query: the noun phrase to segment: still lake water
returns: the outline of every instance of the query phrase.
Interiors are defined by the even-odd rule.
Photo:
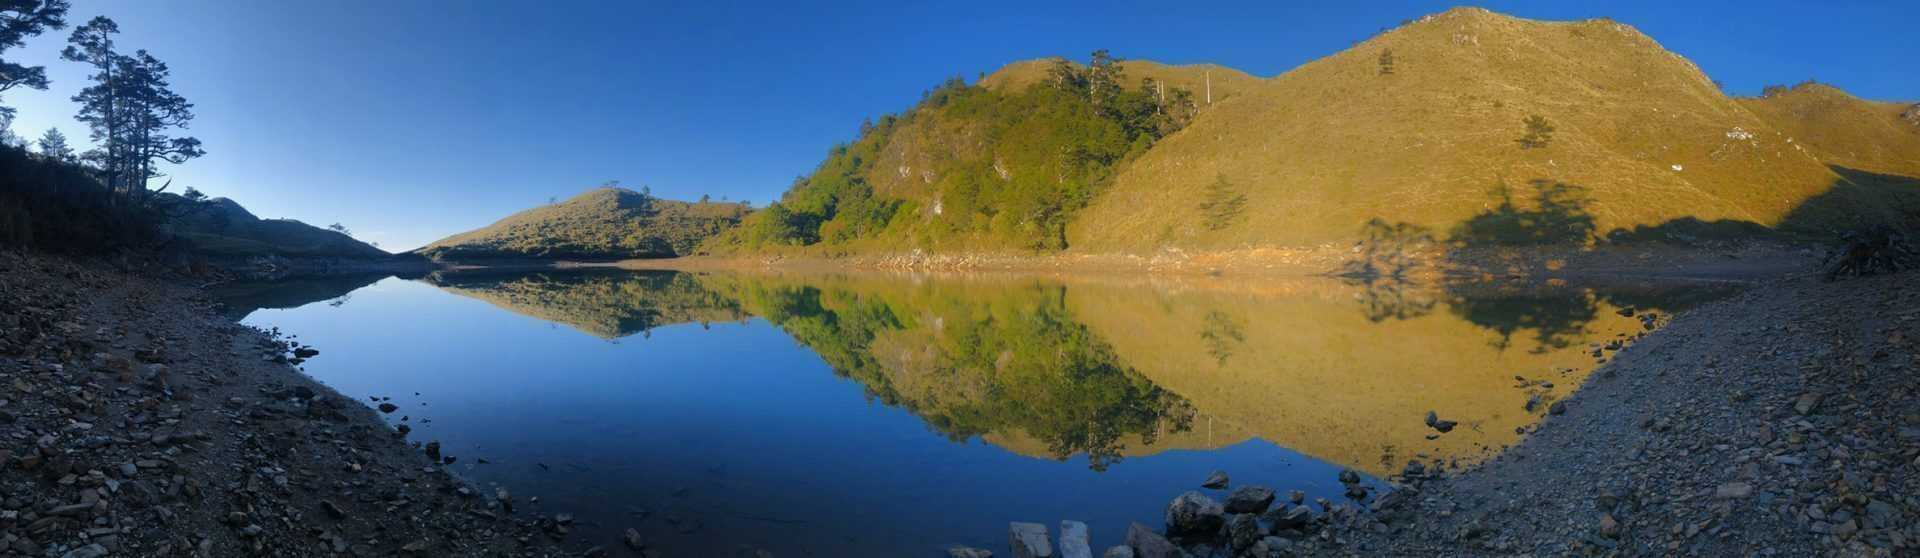
[[[780,556],[939,556],[954,543],[1004,551],[1008,521],[1089,522],[1096,550],[1121,542],[1129,521],[1159,527],[1165,504],[1218,468],[1243,483],[1340,501],[1339,470],[1354,468],[1376,486],[1411,460],[1470,464],[1514,443],[1609,353],[1595,347],[1643,333],[1670,313],[1730,292],[1722,287],[1625,285],[1512,289],[1484,285],[1402,286],[1306,279],[1276,282],[1190,278],[584,271],[438,274],[416,279],[369,276],[225,286],[217,293],[245,324],[279,329],[323,351],[304,370],[352,398],[389,397],[401,408],[386,418],[412,426],[411,440],[441,442],[456,471],[484,486],[506,485],[531,513],[571,513],[581,525],[576,539],[617,548],[620,531],[634,527],[667,556],[714,556],[762,548]],[[1423,424],[1429,410],[1461,425],[1442,435]]]

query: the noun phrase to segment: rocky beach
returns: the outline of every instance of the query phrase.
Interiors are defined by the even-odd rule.
[[[1920,385],[1915,337],[1920,331],[1920,291],[1902,274],[1823,282],[1807,274],[1764,280],[1736,297],[1684,312],[1641,339],[1590,346],[1600,367],[1574,395],[1555,403],[1524,441],[1489,462],[1466,469],[1435,460],[1411,459],[1386,491],[1372,491],[1350,470],[1333,479],[1348,487],[1347,499],[1307,501],[1298,491],[1283,499],[1266,487],[1232,485],[1230,472],[1218,472],[1167,504],[1165,525],[1131,525],[1125,541],[1084,541],[1084,524],[1062,521],[1057,545],[1045,524],[1016,522],[1009,529],[1012,556],[1086,556],[1105,546],[1105,558],[1201,556],[1911,556],[1920,546]],[[1429,415],[1427,426],[1443,437],[1454,423]],[[1552,378],[1514,377],[1516,385],[1553,387]],[[989,556],[989,549],[954,548],[953,557]]]
[[[0,253],[0,433],[0,555],[72,558],[122,556],[559,556],[571,526],[566,514],[541,511],[537,498],[513,494],[508,487],[476,487],[444,469],[453,456],[432,456],[379,418],[369,402],[348,400],[301,373],[296,364],[315,351],[221,318],[194,278],[131,273],[100,263]],[[645,541],[630,540],[636,554]]]

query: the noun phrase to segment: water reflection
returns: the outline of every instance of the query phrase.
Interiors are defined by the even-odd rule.
[[[1644,333],[1648,314],[1663,315],[1723,294],[1726,290],[1642,285],[1516,287],[1468,283],[1418,284],[1384,273],[1389,280],[1242,281],[1212,278],[1071,277],[581,271],[528,273],[438,273],[413,281],[348,278],[268,287],[229,285],[232,309],[306,307],[256,314],[249,323],[280,326],[327,351],[307,370],[352,396],[393,395],[415,420],[414,438],[443,440],[447,451],[490,460],[463,459],[459,467],[483,480],[509,483],[606,528],[608,538],[632,524],[676,554],[711,555],[746,541],[784,555],[917,555],[955,542],[998,547],[1008,520],[1090,519],[1097,543],[1118,542],[1127,521],[1156,522],[1165,502],[1215,468],[1231,470],[1237,479],[1338,499],[1333,472],[1350,467],[1378,477],[1397,472],[1409,459],[1471,463],[1506,446],[1581,382],[1612,343]],[[1461,424],[1444,435],[1424,425],[1428,410]]]
[[[1378,475],[1390,474],[1414,454],[1455,462],[1472,462],[1516,441],[1521,430],[1545,411],[1525,404],[1540,395],[1514,386],[1515,375],[1573,388],[1595,364],[1590,347],[1639,334],[1645,325],[1616,311],[1626,304],[1657,311],[1670,297],[1662,289],[1542,287],[1466,284],[1421,285],[1402,280],[1349,283],[1314,281],[1249,286],[1205,280],[1152,285],[1108,279],[1046,280],[1016,277],[954,277],[577,271],[527,274],[437,274],[424,280],[444,290],[609,340],[676,323],[736,322],[754,315],[777,327],[824,360],[837,375],[857,381],[870,399],[910,411],[932,430],[955,442],[979,438],[1021,454],[1058,460],[1081,455],[1098,471],[1126,457],[1175,448],[1216,448],[1258,438]],[[1427,411],[1464,419],[1465,429],[1442,436],[1424,426]],[[1696,301],[1722,289],[1672,288]]]

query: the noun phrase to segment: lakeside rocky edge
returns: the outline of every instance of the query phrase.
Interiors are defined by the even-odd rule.
[[[1182,493],[1167,506],[1162,528],[1131,524],[1123,541],[1105,541],[1104,558],[1351,556],[1675,556],[1920,556],[1920,350],[1920,287],[1906,274],[1827,282],[1795,276],[1765,281],[1739,296],[1684,312],[1662,330],[1620,350],[1519,445],[1473,469],[1451,472],[1439,461],[1410,461],[1386,491],[1373,492],[1350,470],[1337,479],[1349,489],[1345,501],[1307,501],[1296,491],[1277,504],[1274,490],[1254,485],[1231,486],[1224,471],[1199,482],[1202,490]],[[1061,521],[1059,540],[1050,539],[1045,523],[1011,523],[1008,543],[1013,557],[1093,557],[1086,524]],[[993,557],[989,549],[954,547],[951,558]]]
[[[311,350],[221,318],[214,303],[195,287],[202,279],[120,271],[101,262],[0,252],[0,555],[69,558],[112,556],[565,556],[570,518],[539,512],[536,499],[517,499],[503,487],[484,491],[455,476],[383,422],[367,404],[346,399],[294,368]],[[645,541],[630,540],[633,554],[640,555]]]

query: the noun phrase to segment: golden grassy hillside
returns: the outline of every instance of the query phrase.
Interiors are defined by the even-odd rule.
[[[1916,105],[1908,103],[1877,102],[1860,99],[1829,85],[1809,82],[1768,96],[1738,99],[1739,104],[1761,116],[1787,134],[1799,148],[1810,150],[1822,161],[1858,170],[1920,178],[1920,121],[1911,121],[1902,117]]]
[[[1221,102],[1124,169],[1102,195],[1068,226],[1070,246],[1090,252],[1136,252],[1168,247],[1211,249],[1312,245],[1353,239],[1369,219],[1416,223],[1443,234],[1485,212],[1532,211],[1541,189],[1555,189],[1552,202],[1577,213],[1576,233],[1600,236],[1611,230],[1684,218],[1738,220],[1779,227],[1800,205],[1832,188],[1841,178],[1818,154],[1792,148],[1790,132],[1723,93],[1697,67],[1629,26],[1606,20],[1551,22],[1524,20],[1473,8],[1458,8],[1404,25],[1348,49],[1280,75],[1269,83]],[[1245,196],[1240,211],[1213,227],[1201,203],[1222,177],[1230,195]],[[1538,114],[1554,129],[1544,146],[1529,149],[1519,142],[1529,131],[1523,120]],[[1496,194],[1504,187],[1513,203],[1505,209]],[[1391,52],[1391,73],[1383,72],[1383,54]]]
[[[442,239],[414,251],[436,260],[455,261],[500,258],[607,259],[665,257],[688,254],[699,242],[736,224],[748,212],[745,205],[736,203],[688,202],[659,199],[629,189],[598,187],[562,202],[521,211],[488,226]]]

